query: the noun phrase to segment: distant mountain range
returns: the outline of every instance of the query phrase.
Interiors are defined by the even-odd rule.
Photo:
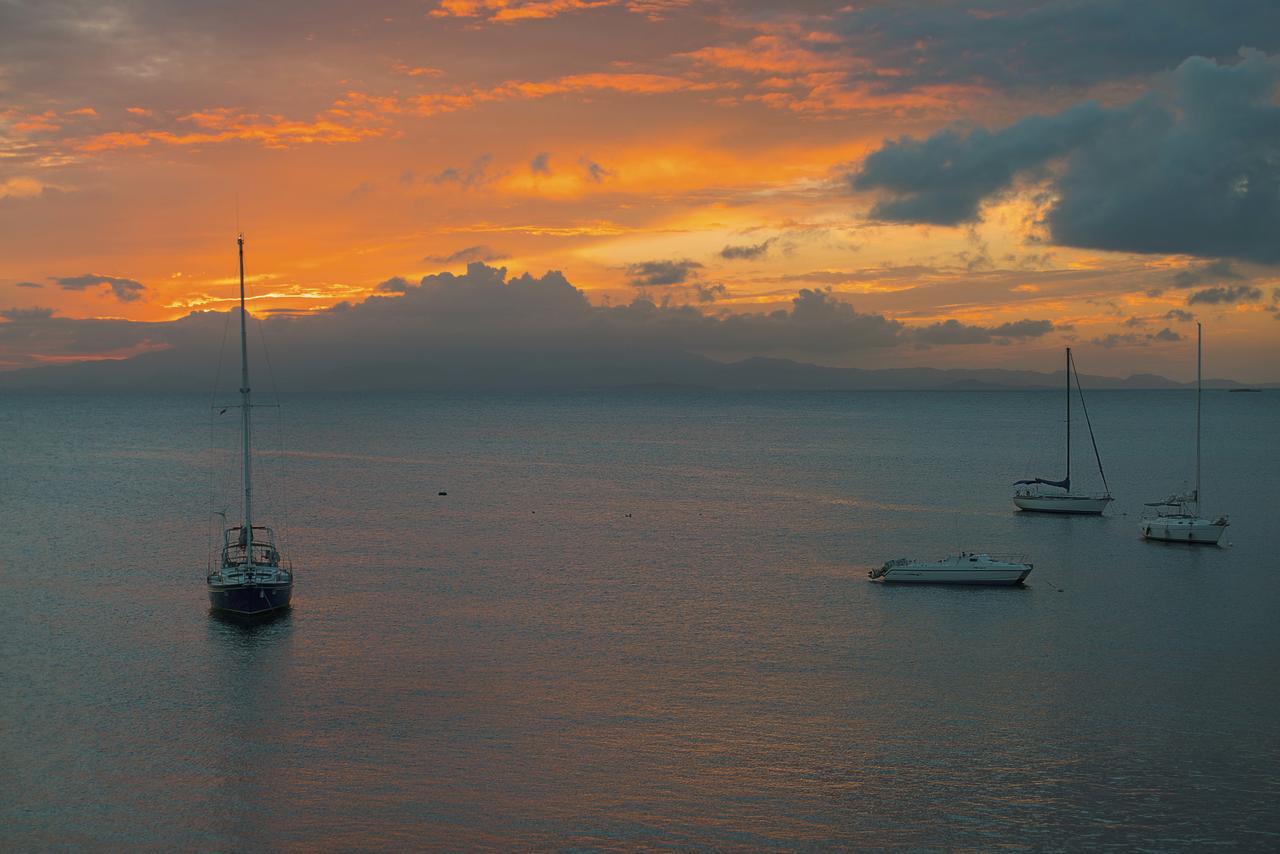
[[[495,352],[491,347],[469,351],[418,351],[394,360],[385,358],[341,361],[314,354],[304,360],[275,359],[275,386],[292,391],[501,390],[558,390],[604,388],[651,389],[796,390],[1020,390],[1059,389],[1063,375],[1023,370],[907,368],[870,370],[821,366],[785,359],[755,357],[727,363],[696,354],[668,350],[648,351],[621,348],[585,352],[570,346],[551,350]],[[159,351],[124,360],[83,362],[0,373],[0,391],[208,391],[216,362],[205,353]],[[1081,376],[1089,389],[1179,389],[1193,386],[1150,373],[1121,378],[1092,375]],[[1204,381],[1208,388],[1246,388],[1234,380],[1214,379]],[[270,384],[260,371],[256,386],[265,390]],[[1252,386],[1256,388],[1280,388],[1279,382]]]

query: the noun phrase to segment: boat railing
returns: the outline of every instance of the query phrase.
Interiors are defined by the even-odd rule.
[[[993,561],[1016,564],[1029,564],[1027,553],[997,552],[970,552],[961,554],[964,556],[971,557],[977,557],[984,556]]]

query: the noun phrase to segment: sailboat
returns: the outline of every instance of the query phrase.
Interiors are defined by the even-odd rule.
[[[274,531],[270,527],[255,525],[253,521],[251,462],[251,408],[246,326],[243,234],[236,237],[239,251],[240,319],[242,365],[240,394],[243,483],[242,521],[240,525],[224,528],[218,568],[207,575],[208,596],[212,610],[241,615],[262,615],[289,607],[293,586],[293,566],[283,559],[277,547]]]
[[[1200,516],[1201,490],[1201,454],[1202,340],[1201,324],[1197,322],[1196,450],[1195,475],[1195,486],[1191,493],[1172,495],[1162,501],[1150,502],[1144,506],[1156,508],[1156,515],[1142,519],[1142,532],[1146,539],[1189,543],[1218,544],[1229,523],[1228,517],[1224,515],[1213,520]]]
[[[1013,502],[1020,510],[1051,513],[1083,515],[1100,515],[1113,499],[1109,492],[1100,457],[1085,404],[1083,392],[1070,347],[1066,349],[1065,386],[1066,422],[1066,476],[1061,480],[1052,480],[1037,478],[1015,481],[1015,486],[1023,486],[1014,495]],[[1100,495],[1080,494],[1071,492],[1071,377],[1074,372],[1076,383],[1104,490]],[[1063,493],[1047,492],[1037,489],[1039,485],[1063,489]]]

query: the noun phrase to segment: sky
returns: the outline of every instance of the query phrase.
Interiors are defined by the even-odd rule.
[[[832,366],[1057,369],[1068,345],[1086,373],[1194,378],[1195,320],[1205,324],[1205,374],[1251,382],[1280,382],[1280,4],[1167,0],[785,3],[678,0],[484,0],[227,2],[0,0],[0,371],[176,350],[218,337],[236,300],[236,233],[245,233],[250,312],[271,341],[308,341],[360,362],[371,342],[410,361],[424,341],[457,348],[459,362],[499,341],[539,352],[575,341],[575,359],[623,346],[642,353],[693,353],[723,360],[766,355]]]

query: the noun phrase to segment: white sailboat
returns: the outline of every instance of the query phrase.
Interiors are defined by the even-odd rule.
[[[243,235],[237,237],[239,254],[241,347],[242,361],[241,384],[241,420],[243,495],[243,520],[241,525],[225,528],[218,568],[207,575],[207,591],[212,610],[253,617],[289,608],[293,586],[293,566],[282,557],[277,547],[273,529],[253,524],[251,461],[251,409],[245,308]]]
[[[1162,501],[1148,502],[1146,506],[1156,508],[1156,514],[1142,519],[1142,532],[1145,539],[1198,544],[1218,544],[1229,523],[1228,517],[1224,515],[1211,520],[1201,515],[1201,413],[1202,385],[1202,337],[1201,324],[1197,322],[1196,452],[1195,471],[1195,485],[1192,492],[1172,495]]]
[[[1037,478],[1016,481],[1015,485],[1024,487],[1016,492],[1013,498],[1014,505],[1025,511],[1081,515],[1100,515],[1112,500],[1084,400],[1083,391],[1074,363],[1070,346],[1066,349],[1065,386],[1066,422],[1066,476],[1061,480],[1052,480]],[[1104,490],[1102,494],[1072,493],[1071,485],[1071,375],[1075,372],[1076,384]],[[1064,492],[1047,492],[1039,488],[1041,485],[1064,490]]]

